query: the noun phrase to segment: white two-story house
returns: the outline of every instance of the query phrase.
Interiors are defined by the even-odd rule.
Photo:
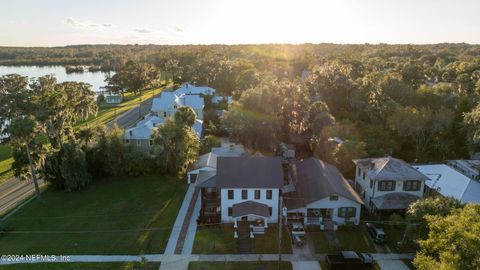
[[[254,223],[263,228],[267,228],[269,223],[278,223],[279,201],[280,191],[284,184],[282,165],[282,161],[281,157],[217,157],[216,164],[216,175],[196,185],[201,189],[202,203],[202,207],[199,220],[207,222],[218,221],[222,223],[233,223],[236,229],[239,222],[247,222]]]
[[[179,108],[183,106],[187,106],[192,108],[196,114],[196,118],[202,120],[203,118],[204,100],[202,96],[198,95],[181,94],[174,92],[163,92],[159,98],[154,98],[152,103],[152,107],[151,109],[152,113],[159,117],[163,117],[164,118],[169,117],[173,117],[175,113]]]
[[[352,160],[356,165],[355,188],[367,207],[371,211],[388,211],[405,210],[410,204],[418,199],[423,197],[424,192],[425,182],[428,178],[409,164],[402,160],[390,157],[385,157],[381,158],[371,158]]]

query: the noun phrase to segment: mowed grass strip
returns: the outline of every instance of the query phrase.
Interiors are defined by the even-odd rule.
[[[101,180],[93,184],[85,191],[71,193],[50,189],[43,193],[41,201],[33,201],[11,217],[4,223],[8,231],[0,236],[0,254],[126,254],[163,253],[171,230],[186,191],[186,185],[180,184],[178,178],[159,176],[147,176],[135,178],[112,178]]]
[[[278,262],[274,261],[262,262],[257,262],[190,262],[188,270],[254,270],[258,269],[273,270],[278,270]],[[281,262],[281,265],[280,269],[285,270],[291,270],[292,266],[290,262]]]

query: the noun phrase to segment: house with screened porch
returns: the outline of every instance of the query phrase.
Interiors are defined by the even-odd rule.
[[[425,182],[429,178],[403,160],[391,157],[383,157],[381,158],[370,158],[353,160],[356,166],[355,187],[356,190],[364,201],[367,208],[373,212],[381,212],[404,211],[410,204],[423,197],[424,193]]]

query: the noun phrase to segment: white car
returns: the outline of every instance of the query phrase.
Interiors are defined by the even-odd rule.
[[[304,229],[303,224],[298,222],[294,222],[290,224],[290,231],[293,244],[297,245],[298,246],[303,246],[306,242],[306,241],[305,237],[306,233]]]

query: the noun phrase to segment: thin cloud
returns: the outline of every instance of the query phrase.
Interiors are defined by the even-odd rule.
[[[148,29],[144,28],[140,28],[138,29],[134,29],[135,32],[144,34],[149,33],[151,33],[155,31]]]
[[[71,17],[69,17],[63,22],[66,24],[70,26],[75,29],[92,30],[102,30],[106,28],[110,28],[115,27],[115,25],[110,23],[96,23],[89,20],[87,21],[79,21]]]
[[[183,32],[184,30],[180,27],[178,25],[174,25],[173,28],[174,31],[177,32]]]

